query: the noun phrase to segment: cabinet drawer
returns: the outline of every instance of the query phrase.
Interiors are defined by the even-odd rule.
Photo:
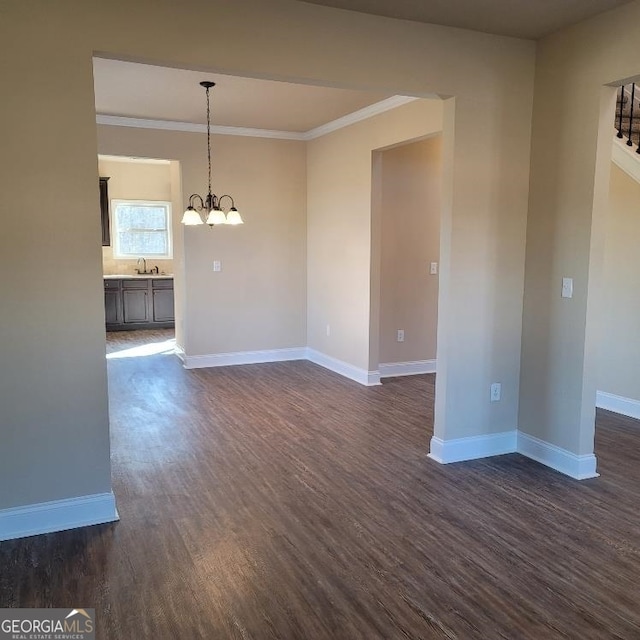
[[[123,289],[148,289],[149,279],[129,279],[127,280],[122,280],[122,285]]]
[[[164,278],[162,279],[152,279],[152,285],[153,289],[173,289],[173,278]]]
[[[107,290],[119,289],[121,285],[121,280],[115,279],[105,279],[103,280],[104,284],[104,289]]]

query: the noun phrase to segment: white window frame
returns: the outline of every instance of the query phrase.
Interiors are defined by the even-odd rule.
[[[111,199],[111,231],[113,255],[114,259],[129,260],[139,258],[143,258],[164,260],[173,258],[172,217],[172,211],[171,202],[154,200],[116,199]],[[134,254],[123,253],[120,251],[119,232],[117,209],[120,205],[164,207],[166,215],[167,253],[163,255],[138,253]]]

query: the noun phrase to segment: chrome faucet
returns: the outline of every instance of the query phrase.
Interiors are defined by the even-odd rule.
[[[143,269],[141,272],[139,268],[134,269],[139,274],[145,274],[147,273],[146,262],[145,258],[141,257],[137,259],[137,266],[139,267],[141,260],[143,264]]]

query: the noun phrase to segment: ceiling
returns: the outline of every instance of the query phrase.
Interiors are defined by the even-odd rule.
[[[211,93],[211,119],[213,125],[304,133],[391,97],[388,93],[322,87],[193,71],[107,59],[94,58],[94,79],[96,111],[101,115],[202,124],[206,124],[205,95],[199,81],[212,79],[216,84]],[[308,3],[403,19],[444,25],[524,38],[539,38],[563,27],[630,1],[621,0],[303,0]]]
[[[383,16],[456,27],[497,34],[530,39],[537,39],[565,27],[602,12],[630,2],[632,0],[304,0],[309,3]]]
[[[206,124],[206,106],[205,91],[198,83],[203,80],[212,80],[217,84],[211,91],[211,120],[213,125],[255,128],[291,132],[305,132],[388,98],[392,94],[330,88],[185,70],[108,59],[94,58],[94,80],[96,113],[106,115],[201,124]]]

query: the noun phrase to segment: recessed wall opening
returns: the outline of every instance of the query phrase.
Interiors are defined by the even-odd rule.
[[[174,240],[180,233],[179,223],[182,212],[182,197],[179,162],[166,159],[98,155],[98,168],[101,186],[101,208],[103,235],[102,258],[108,357],[115,357],[115,353],[124,350],[131,354],[130,349],[148,342],[175,341],[176,307],[174,293]],[[128,332],[117,337],[118,332]]]
[[[638,132],[640,128],[640,87],[637,83],[640,77],[616,83],[615,116],[612,115],[613,88],[607,87],[604,91],[609,94],[603,108],[602,118],[611,125],[602,135],[612,140],[608,185],[604,185],[605,216],[601,225],[595,217],[594,233],[599,234],[600,253],[592,252],[592,260],[602,260],[601,279],[598,295],[597,378],[596,406],[617,415],[603,414],[602,418],[622,427],[636,425],[640,415],[640,338],[637,319],[640,312],[640,259],[637,249],[640,242],[640,219],[638,204],[640,200],[640,161]]]
[[[443,130],[443,103],[437,96],[409,97],[389,92],[317,86],[163,67],[95,57],[94,78],[101,174],[128,175],[125,158],[138,159],[128,165],[152,171],[141,158],[168,158],[181,185],[171,190],[175,287],[176,343],[188,368],[270,359],[308,358],[368,385],[379,381],[377,354],[371,353],[372,327],[381,319],[370,289],[379,286],[378,259],[369,230],[378,223],[372,219],[371,152],[402,158],[403,152],[392,148],[412,142],[405,153],[425,156],[429,174],[440,138],[427,139]],[[211,93],[211,152],[213,192],[232,193],[246,223],[238,228],[183,227],[179,222],[188,194],[206,192],[207,176],[205,111],[200,81],[207,78],[217,82]],[[438,305],[434,302],[405,328],[408,346],[420,342],[419,358],[435,367],[435,319]],[[105,248],[105,267],[115,272],[136,270],[139,264],[125,263]],[[437,224],[428,230],[432,267],[439,272]],[[109,180],[110,200],[146,196],[138,190],[120,192],[113,177]],[[428,275],[429,297],[437,299],[437,273]],[[425,335],[422,325],[426,312],[432,325]],[[426,198],[435,206],[436,190],[429,188]],[[406,193],[420,188],[415,174]],[[140,187],[145,181],[132,179],[128,185]],[[158,264],[159,270],[169,274],[167,265]]]
[[[373,208],[378,210],[380,235],[380,275],[379,368],[381,378],[418,374],[434,373],[436,369],[436,354],[438,307],[438,282],[440,243],[440,219],[442,203],[442,135],[438,134],[373,152],[374,180],[380,184],[374,188]]]

